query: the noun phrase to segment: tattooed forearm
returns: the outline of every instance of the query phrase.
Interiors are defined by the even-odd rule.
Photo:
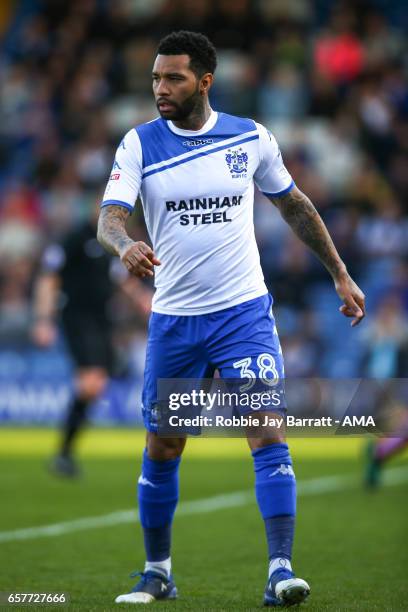
[[[306,245],[312,249],[334,278],[345,272],[346,268],[337,251],[326,227],[319,214],[308,197],[301,192],[296,186],[287,194],[278,198],[272,198],[272,202],[277,206],[283,218],[291,227],[295,233]]]
[[[121,256],[126,250],[135,243],[128,235],[125,228],[126,221],[130,213],[124,207],[114,205],[101,208],[98,224],[97,238],[101,245],[109,252],[115,255]]]

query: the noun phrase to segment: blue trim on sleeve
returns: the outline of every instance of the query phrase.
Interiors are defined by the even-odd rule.
[[[262,192],[265,196],[270,197],[279,197],[284,195],[290,191],[295,185],[294,181],[292,180],[289,186],[286,188],[278,192],[274,193]]]
[[[142,175],[142,179],[143,179],[149,176],[166,170],[177,166],[194,160],[200,157],[206,156],[224,149],[237,146],[246,142],[258,139],[260,135],[255,135],[239,140],[235,142],[226,144],[216,147],[204,152],[200,152],[187,158],[182,159],[168,164],[152,170],[146,172]]]
[[[132,212],[134,208],[129,204],[123,201],[117,200],[107,200],[103,202],[102,201],[101,208],[102,208],[109,205],[114,205],[121,206]]]

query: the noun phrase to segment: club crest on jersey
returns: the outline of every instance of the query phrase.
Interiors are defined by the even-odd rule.
[[[247,176],[248,158],[248,154],[241,148],[234,150],[228,149],[225,157],[228,168],[233,178],[244,178]]]

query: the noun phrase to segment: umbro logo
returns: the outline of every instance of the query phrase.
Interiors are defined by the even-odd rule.
[[[150,486],[154,488],[157,488],[157,485],[156,485],[151,482],[146,478],[142,475],[141,475],[138,480],[138,483],[142,485]]]
[[[272,477],[280,473],[281,474],[285,476],[287,476],[286,475],[295,477],[295,475],[292,466],[290,465],[281,464],[275,471],[271,473],[268,477]]]

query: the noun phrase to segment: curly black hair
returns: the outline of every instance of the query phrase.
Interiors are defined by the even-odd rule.
[[[181,30],[169,34],[160,41],[157,51],[158,54],[167,55],[178,55],[187,54],[190,58],[190,68],[199,77],[208,72],[214,73],[217,65],[216,50],[214,46],[206,36],[200,33]]]

